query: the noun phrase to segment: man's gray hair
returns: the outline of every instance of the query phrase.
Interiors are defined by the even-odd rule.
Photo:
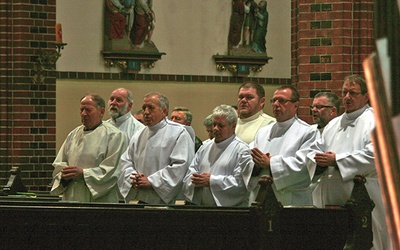
[[[168,116],[169,104],[169,102],[167,97],[157,92],[151,92],[147,94],[143,97],[147,98],[151,96],[156,96],[158,97],[160,106],[159,106],[161,109],[166,108],[167,112],[166,112]]]
[[[187,122],[191,123],[193,118],[192,114],[188,108],[184,107],[175,107],[172,111],[172,112],[175,111],[180,111],[184,112],[184,122]]]
[[[134,99],[133,98],[133,94],[130,90],[123,88],[126,92],[127,96],[127,102],[129,103],[133,103]]]
[[[212,114],[208,115],[205,119],[203,123],[204,126],[212,126],[213,124]]]
[[[344,79],[344,83],[348,82],[350,83],[357,84],[361,87],[360,88],[362,94],[366,94],[368,91],[368,90],[365,79],[360,75],[356,74],[351,75],[347,76]]]
[[[212,116],[215,117],[225,117],[229,125],[230,125],[237,122],[238,117],[237,113],[235,109],[229,105],[221,104],[223,105],[218,106],[215,108],[214,108]]]
[[[339,98],[335,93],[331,92],[319,92],[319,93],[315,95],[314,99],[322,96],[326,97],[328,99],[329,105],[335,106],[338,114],[340,110],[340,100]]]
[[[103,98],[99,95],[94,93],[88,93],[79,100],[82,101],[85,97],[90,96],[92,98],[98,109],[103,108],[105,108],[105,102]]]

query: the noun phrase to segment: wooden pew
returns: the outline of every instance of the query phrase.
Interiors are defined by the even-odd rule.
[[[189,249],[343,249],[347,239],[359,226],[349,209],[341,207],[325,209],[320,209],[308,207],[288,208],[282,207],[273,194],[271,187],[272,181],[266,181],[264,188],[263,199],[258,200],[252,207],[246,208],[183,206],[154,206],[127,204],[108,204],[38,201],[21,201],[0,199],[0,248],[21,249],[31,248],[76,249]]]

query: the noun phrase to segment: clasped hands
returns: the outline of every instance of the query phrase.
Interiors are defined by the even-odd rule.
[[[194,172],[191,178],[193,183],[195,187],[209,187],[210,185],[210,178],[211,174],[206,172],[204,173],[199,174]]]
[[[251,151],[251,155],[256,166],[260,168],[262,168],[269,169],[271,156],[269,153],[265,153],[265,154],[257,148],[253,148]]]
[[[329,166],[337,166],[336,159],[336,155],[334,152],[328,151],[330,152],[320,153],[316,153],[314,157],[315,160],[318,166],[321,167],[325,168]]]
[[[66,166],[61,169],[61,178],[65,180],[69,180],[81,178],[83,177],[83,169],[75,166]]]
[[[134,189],[143,188],[150,188],[152,187],[151,184],[146,176],[142,174],[132,173],[130,177],[130,178],[132,181],[132,183],[131,183],[134,188]]]

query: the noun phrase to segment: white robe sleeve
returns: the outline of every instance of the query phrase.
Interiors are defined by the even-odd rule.
[[[316,162],[315,162],[314,158],[317,153],[321,153],[325,151],[324,146],[323,148],[324,143],[321,141],[324,139],[320,138],[311,145],[308,154],[307,152],[306,164],[308,171],[310,179],[311,180],[314,178],[317,166]]]
[[[377,171],[375,169],[374,155],[372,142],[370,141],[364,148],[359,150],[355,150],[351,152],[347,152],[341,153],[336,154],[336,162],[340,171],[342,177],[345,182],[352,179],[357,175],[368,175],[368,173]]]
[[[186,199],[189,201],[197,204],[194,200],[193,202],[195,188],[194,184],[192,182],[192,175],[195,173],[201,173],[201,171],[199,168],[200,156],[202,152],[203,154],[202,150],[199,150],[195,155],[195,156],[184,178],[183,179],[183,183],[182,192]]]
[[[65,140],[62,145],[53,164],[54,169],[52,175],[54,180],[51,192],[52,195],[60,195],[65,191],[66,187],[64,187],[61,183],[61,169],[64,167],[68,166],[66,154],[67,148],[67,144],[68,146],[72,136],[72,133],[74,132],[70,132]]]
[[[319,134],[317,129],[310,126],[308,131],[304,133],[302,138],[299,139],[297,151],[293,152],[289,152],[285,155],[280,155],[272,156],[270,160],[270,168],[276,189],[279,191],[288,188],[295,188],[308,187],[310,183],[309,173],[306,164],[306,157],[310,147],[314,141],[318,138]],[[287,139],[291,139],[288,136]]]
[[[169,158],[171,163],[152,174],[148,176],[148,179],[151,184],[153,188],[161,198],[166,204],[170,203],[177,195],[182,189],[182,181],[194,156],[194,144],[192,138],[186,130],[183,130],[176,142],[176,145],[174,146]]]
[[[89,168],[83,169],[83,175],[85,182],[91,193],[94,199],[101,197],[106,194],[112,189],[114,188],[116,184],[121,171],[119,165],[120,160],[123,152],[126,147],[126,135],[122,132],[118,132],[109,137],[107,149],[104,153],[104,158],[98,166]]]
[[[245,199],[247,203],[246,195],[248,198],[248,191],[246,187],[246,183],[243,177],[243,169],[251,169],[254,164],[249,149],[246,150],[244,149],[240,151],[236,149],[232,152],[232,150],[228,147],[225,151],[230,154],[229,158],[234,160],[225,159],[227,160],[223,162],[228,166],[214,166],[214,168],[219,168],[222,170],[215,174],[211,174],[210,179],[210,188],[213,195],[215,201],[218,206],[230,206],[241,205]],[[215,163],[218,164],[219,162]]]
[[[121,174],[119,178],[118,179],[118,188],[120,193],[125,200],[130,200],[126,198],[132,187],[132,182],[130,178],[131,174],[136,173],[137,173],[132,158],[133,160],[133,150],[131,150],[134,142],[132,139],[129,145],[129,146],[122,155],[120,163],[121,167]]]

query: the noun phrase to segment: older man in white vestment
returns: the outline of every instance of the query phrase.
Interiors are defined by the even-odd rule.
[[[308,148],[316,140],[319,135],[316,127],[312,126],[301,120],[296,115],[299,104],[299,93],[297,89],[291,85],[283,85],[275,91],[271,101],[274,115],[277,122],[269,125],[260,129],[253,143],[250,144],[253,159],[256,165],[252,174],[258,177],[252,179],[252,185],[256,185],[260,175],[270,175],[273,179],[273,188],[278,200],[284,205],[312,205],[312,200],[309,175],[305,164],[305,160]],[[258,185],[251,193],[250,202],[254,201],[259,189]]]
[[[220,105],[213,110],[213,129],[215,138],[209,141],[201,147],[195,156],[184,179],[183,193],[188,201],[197,205],[216,206],[248,206],[249,191],[247,189],[246,184],[250,178],[253,167],[253,163],[248,145],[238,138],[234,133],[237,120],[237,114],[235,109],[227,105]]]
[[[121,163],[124,170],[124,174],[123,182],[119,181],[119,185],[121,192],[126,201],[135,200],[143,203],[156,204],[174,204],[177,194],[182,190],[182,181],[194,156],[194,145],[193,140],[183,125],[167,120],[169,103],[166,97],[158,93],[149,93],[143,98],[144,123],[146,127],[138,133],[134,134],[131,140],[128,148],[121,158]]]
[[[62,200],[67,201],[96,202],[118,202],[118,195],[117,180],[120,174],[120,170],[118,167],[120,159],[127,146],[125,135],[119,130],[110,124],[101,122],[105,111],[105,102],[100,96],[93,94],[89,94],[81,99],[80,110],[82,125],[70,132],[59,151],[57,156],[53,164],[54,168],[53,176],[54,180],[51,192],[54,195],[62,195]]]
[[[353,178],[357,175],[365,175],[367,180],[365,184],[371,199],[375,202],[375,207],[372,212],[372,226],[374,237],[373,243],[375,249],[391,249],[390,239],[389,238],[385,221],[385,212],[382,201],[374,159],[373,146],[371,140],[371,133],[375,126],[373,111],[368,104],[369,98],[365,81],[360,75],[352,75],[345,78],[342,90],[343,103],[346,111],[344,114],[330,121],[323,131],[321,138],[314,143],[311,147],[311,151],[307,154],[307,166],[309,170],[311,178],[315,178],[316,175],[320,174],[320,180],[318,185],[313,193],[314,204],[319,207],[323,207],[326,205],[344,205],[349,198],[354,185]]]
[[[237,110],[239,117],[235,131],[236,135],[242,140],[247,143],[249,143],[253,141],[259,129],[273,122],[276,122],[274,118],[268,115],[263,112],[263,108],[266,100],[265,96],[265,92],[264,88],[260,84],[253,82],[246,82],[239,87],[238,94],[238,110]]]
[[[108,102],[109,107],[108,110],[111,118],[106,121],[110,123],[125,133],[128,143],[129,143],[131,137],[138,131],[145,127],[142,123],[135,119],[131,112],[133,105],[133,96],[132,92],[124,88],[118,88],[112,92]]]

